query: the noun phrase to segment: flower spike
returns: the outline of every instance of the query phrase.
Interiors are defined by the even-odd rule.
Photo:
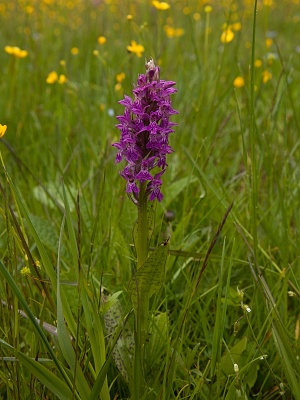
[[[120,141],[113,144],[118,150],[115,161],[115,164],[125,160],[127,164],[120,174],[127,182],[126,191],[131,199],[137,204],[140,190],[140,185],[147,182],[147,188],[146,193],[151,201],[155,199],[161,201],[163,197],[160,189],[162,184],[161,177],[167,168],[166,155],[172,153],[173,149],[169,145],[169,134],[174,132],[173,127],[178,124],[169,121],[170,117],[178,112],[172,108],[170,96],[178,90],[173,87],[177,82],[160,80],[160,70],[151,59],[145,63],[146,73],[138,76],[137,84],[134,87],[133,91],[134,99],[125,95],[124,99],[119,102],[125,107],[124,114],[116,117],[120,121],[116,126],[121,132]],[[151,172],[154,168],[155,172]]]

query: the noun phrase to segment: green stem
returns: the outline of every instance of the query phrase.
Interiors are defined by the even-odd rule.
[[[137,257],[137,267],[138,269],[143,265],[146,260],[148,256],[148,228],[147,207],[147,203],[146,188],[147,182],[140,185],[139,201],[138,212],[138,240],[136,245]]]
[[[144,347],[145,343],[147,326],[149,303],[148,298],[146,293],[138,293],[138,306],[135,317],[135,346],[134,369],[134,395],[131,397],[135,400],[140,400],[142,394],[141,390],[143,385],[144,377]],[[136,247],[137,257],[137,269],[139,269],[145,262],[148,256],[148,234],[147,197],[146,192],[147,184],[144,183],[140,185],[137,230],[138,231]]]
[[[254,5],[253,21],[252,42],[251,60],[250,69],[250,132],[251,154],[251,183],[252,199],[252,203],[253,243],[253,249],[255,260],[257,253],[258,246],[257,225],[257,214],[258,192],[257,160],[257,149],[256,142],[257,136],[255,116],[254,91],[255,82],[254,81],[254,69],[255,51],[256,29],[257,2],[257,0],[255,0]]]

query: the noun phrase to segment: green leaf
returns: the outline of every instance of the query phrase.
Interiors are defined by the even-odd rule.
[[[213,337],[213,341],[211,361],[211,376],[213,376],[215,372],[215,368],[221,357],[221,348],[223,333],[225,328],[226,320],[227,302],[230,286],[230,280],[231,276],[232,264],[233,252],[234,246],[232,246],[232,249],[230,261],[228,269],[225,270],[225,251],[226,247],[225,244],[226,242],[224,238],[221,264],[221,268],[219,282],[218,287],[218,291],[217,308],[215,320],[215,325]],[[227,276],[227,280],[225,292],[225,298],[222,302],[223,282],[226,271]]]
[[[146,344],[146,348],[147,356],[146,354],[147,363],[153,367],[155,365],[160,364],[162,359],[166,354],[166,347],[169,340],[168,335],[168,323],[169,325],[167,313],[160,313],[150,318],[149,329],[149,339]]]
[[[9,286],[21,305],[23,309],[26,313],[28,317],[40,338],[45,345],[51,356],[53,361],[57,368],[60,372],[70,387],[71,384],[67,375],[61,364],[57,358],[51,344],[50,344],[45,335],[41,327],[33,314],[15,281],[13,279],[9,272],[5,267],[0,259],[0,271],[3,275]],[[9,346],[12,350],[13,350],[13,346]],[[2,340],[1,343],[5,343]]]
[[[9,180],[13,194],[16,200],[18,206],[20,210],[23,214],[25,218],[28,228],[33,238],[39,252],[42,261],[42,265],[50,279],[54,293],[56,290],[56,274],[51,261],[48,255],[40,237],[30,217],[30,214],[28,210],[26,205],[22,199],[21,195],[7,174],[7,177]],[[76,331],[75,322],[64,291],[61,288],[61,298],[63,305],[64,311],[64,315],[70,329],[74,336]]]
[[[168,240],[156,248],[153,252],[147,259],[143,265],[139,268],[134,276],[129,283],[128,290],[131,295],[132,302],[135,310],[145,301],[146,301],[155,293],[160,289],[164,281],[165,265],[168,253],[168,249],[169,245]]]
[[[221,360],[221,370],[228,376],[234,374],[234,364],[238,364],[240,366],[241,364],[244,365],[244,362],[241,362],[243,358],[243,354],[246,349],[247,345],[247,339],[248,338],[244,337],[223,356]]]
[[[55,254],[57,253],[58,242],[57,237],[58,237],[58,233],[54,226],[46,220],[31,213],[30,212],[29,216],[32,223],[37,233],[40,238],[42,243]],[[70,256],[66,247],[62,243],[61,248],[61,257],[65,259],[68,262],[70,262]]]
[[[105,362],[106,356],[104,334],[101,322],[97,311],[97,307],[91,302],[91,308],[88,299],[88,287],[85,276],[78,268],[78,249],[75,232],[69,205],[68,197],[64,186],[63,185],[64,206],[71,251],[74,267],[78,281],[83,288],[80,293],[80,296],[86,318],[87,328],[91,344],[93,355],[95,359],[96,374],[101,369]],[[59,262],[57,267],[58,283],[57,289],[58,295],[58,303],[57,307],[58,311],[58,329],[58,334],[61,334],[61,340],[60,344],[65,353],[64,354],[72,370],[76,375],[77,387],[83,399],[88,398],[91,391],[85,378],[81,368],[75,358],[75,353],[64,322],[61,306],[59,303]],[[109,400],[109,392],[107,379],[105,378],[100,397],[103,400]]]
[[[72,345],[71,339],[66,327],[63,311],[63,307],[61,299],[60,276],[60,248],[61,244],[64,225],[65,217],[62,223],[60,235],[59,240],[58,255],[57,264],[57,329],[58,341],[63,355],[65,359],[70,367],[75,378],[76,388],[80,394],[80,395],[83,400],[87,400],[90,392],[90,389],[79,364],[78,360],[76,360],[75,352]]]
[[[61,189],[61,184],[56,184],[52,182],[48,182],[42,186],[40,185],[33,188],[33,194],[36,199],[46,206],[50,208],[55,209],[59,206],[63,209],[64,203],[64,195]],[[68,199],[70,203],[71,201],[72,207],[72,212],[74,208],[74,203],[71,196],[76,197],[77,189],[73,186],[68,186]]]
[[[11,345],[4,341],[5,340],[0,339],[0,343],[11,350],[15,355],[14,359],[17,360],[32,374],[54,394],[61,400],[68,399],[72,398],[72,392],[66,383],[65,383],[49,370],[47,368],[40,364],[40,362],[33,359],[14,349]],[[48,362],[53,360],[46,359],[47,363]]]
[[[68,400],[72,398],[72,392],[68,386],[65,383],[49,370],[38,362],[30,358],[19,352],[17,352],[16,356],[19,360],[24,366],[26,368],[43,384],[55,395],[62,400]]]
[[[193,176],[188,176],[177,181],[168,186],[168,189],[165,196],[163,204],[164,202],[164,207],[169,207],[168,206],[185,188],[187,186],[196,181],[197,181],[197,178]]]

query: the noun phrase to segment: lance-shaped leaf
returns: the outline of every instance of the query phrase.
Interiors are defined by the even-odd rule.
[[[164,281],[165,267],[167,257],[168,253],[169,241],[167,240],[157,247],[153,252],[147,259],[143,265],[139,268],[129,283],[128,289],[131,296],[132,301],[135,312],[139,307],[143,307],[143,304],[149,300],[151,296],[157,292],[161,287]]]

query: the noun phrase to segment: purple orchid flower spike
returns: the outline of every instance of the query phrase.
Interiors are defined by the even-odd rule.
[[[116,126],[121,132],[120,141],[113,144],[118,150],[115,161],[115,163],[120,163],[123,159],[128,163],[119,174],[127,181],[126,190],[134,204],[139,204],[139,199],[140,185],[148,181],[147,186],[146,193],[150,201],[156,199],[161,202],[163,196],[160,189],[162,184],[161,177],[167,168],[166,156],[174,151],[169,145],[169,134],[174,132],[173,126],[178,125],[169,120],[172,115],[179,113],[172,108],[170,96],[178,90],[173,87],[177,82],[160,80],[160,68],[155,65],[152,58],[145,65],[147,73],[139,75],[138,79],[133,91],[134,97],[133,101],[129,96],[125,96],[119,103],[125,106],[124,114],[116,118],[120,121]]]

